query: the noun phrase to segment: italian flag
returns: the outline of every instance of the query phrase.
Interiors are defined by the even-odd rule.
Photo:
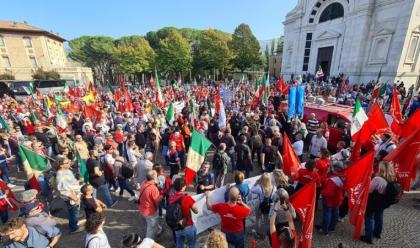
[[[172,125],[175,119],[175,117],[173,103],[171,103],[168,108],[166,114],[165,118],[167,123],[170,125]]]
[[[162,105],[164,104],[164,100],[162,92],[161,93],[160,81],[158,77],[157,71],[155,69],[155,75],[156,87],[157,91],[156,100],[158,103],[158,104]]]
[[[360,100],[358,99],[357,99],[355,104],[352,118],[351,131],[352,139],[360,131],[363,125],[368,119],[368,117],[361,106]]]
[[[194,178],[197,172],[200,168],[205,159],[206,152],[212,144],[207,138],[200,133],[195,130],[193,130],[191,141],[191,145],[189,149],[186,166],[185,172],[186,184],[188,186]]]
[[[67,121],[60,108],[57,109],[56,122],[57,126],[62,129],[66,129],[68,124],[67,125]]]
[[[37,179],[48,166],[48,159],[44,156],[37,154],[34,152],[20,145],[19,148],[19,154],[23,164],[24,168],[24,170],[28,179],[28,182],[31,188],[34,189],[38,190],[40,193],[40,187],[38,182]]]
[[[89,181],[89,175],[87,169],[86,164],[81,157],[78,151],[76,154],[77,160],[79,167],[80,176],[83,178],[85,183],[88,183]]]

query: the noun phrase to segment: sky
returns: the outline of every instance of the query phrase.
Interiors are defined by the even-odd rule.
[[[235,27],[242,23],[248,23],[258,40],[268,40],[283,35],[283,22],[287,13],[294,8],[298,0],[170,0],[85,0],[73,0],[69,1],[61,0],[6,0],[1,3],[3,11],[0,16],[0,20],[8,20],[21,22],[26,21],[31,25],[49,31],[57,32],[64,38],[68,40],[84,35],[104,35],[116,38],[129,35],[144,35],[149,31],[153,31],[166,26],[172,26],[180,28],[186,27],[199,29],[216,28],[226,32],[233,33]]]

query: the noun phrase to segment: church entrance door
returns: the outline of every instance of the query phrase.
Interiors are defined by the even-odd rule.
[[[317,72],[319,68],[320,65],[322,69],[325,76],[329,76],[331,67],[332,59],[334,48],[333,46],[329,46],[331,47],[327,47],[319,48],[318,51],[317,65],[315,69],[316,69]]]

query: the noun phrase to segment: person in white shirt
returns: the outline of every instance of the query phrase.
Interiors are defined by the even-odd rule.
[[[302,134],[298,133],[295,136],[296,141],[292,144],[293,149],[295,150],[296,154],[300,159],[302,162],[302,156],[304,147],[304,143],[302,139]]]
[[[105,222],[105,216],[102,214],[104,213],[96,212],[90,215],[86,222],[86,231],[87,233],[85,239],[85,247],[88,248],[111,248],[106,235],[103,230],[103,226]]]
[[[312,137],[309,149],[309,152],[312,159],[319,158],[320,156],[320,150],[323,149],[327,149],[327,141],[323,135],[322,130],[320,129],[318,129],[315,135]]]
[[[147,238],[142,239],[139,235],[134,233],[130,233],[130,234],[125,235],[122,240],[122,247],[125,248],[162,248],[165,247],[161,245],[154,241],[153,239]]]

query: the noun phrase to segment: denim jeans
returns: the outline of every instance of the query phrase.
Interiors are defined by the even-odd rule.
[[[8,220],[9,219],[8,210],[4,210],[6,211],[0,211],[0,218],[4,226],[5,223],[6,225],[6,223]]]
[[[97,191],[101,191],[104,195],[105,199],[105,203],[109,208],[114,202],[112,198],[111,193],[110,193],[108,184],[107,183],[100,186],[94,190],[93,195],[96,199],[97,197]]]
[[[4,162],[4,165],[0,166],[1,174],[1,179],[7,184],[11,183],[10,182],[9,175],[9,169],[6,162],[5,164]]]
[[[222,229],[223,233],[225,233],[227,241],[231,244],[236,248],[243,248],[245,247],[244,242],[245,244],[245,234],[243,230],[239,232],[235,233],[230,233],[223,230]]]
[[[374,212],[368,213],[365,214],[365,236],[367,240],[372,240],[373,237],[377,237],[381,235],[383,226],[383,216],[384,210],[382,209],[383,210],[378,210]]]
[[[68,211],[69,217],[68,215],[69,223],[69,227],[71,233],[79,228],[78,223],[79,209],[79,205],[72,205],[71,206],[70,201],[65,201],[66,205],[67,205]]]
[[[118,183],[120,188],[120,192],[119,195],[122,196],[125,189],[128,193],[132,196],[136,195],[135,194],[132,188],[128,183],[128,180],[126,178],[122,178],[118,177]]]
[[[338,224],[339,212],[339,207],[328,207],[325,202],[325,199],[323,202],[323,215],[322,230],[324,234],[326,234],[330,231],[336,230],[335,229],[337,222]]]
[[[195,226],[193,225],[186,227],[182,230],[179,230],[175,232],[176,238],[176,247],[179,248],[183,248],[185,240],[187,241],[188,245],[189,248],[195,248],[195,245],[197,237],[197,230]]]
[[[146,237],[154,240],[156,236],[161,230],[161,226],[159,222],[159,216],[157,212],[154,215],[150,216],[142,216],[145,218],[146,222]]]

